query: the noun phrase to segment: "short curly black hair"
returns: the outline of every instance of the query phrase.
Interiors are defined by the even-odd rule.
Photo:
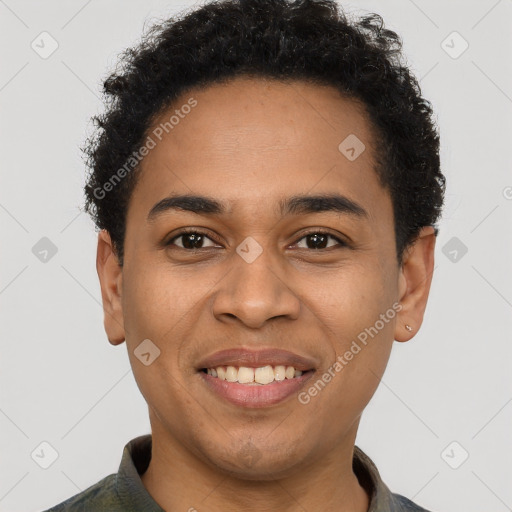
[[[389,191],[393,205],[397,258],[400,265],[404,249],[414,241],[423,226],[432,225],[438,235],[436,223],[441,213],[444,199],[445,179],[440,169],[438,130],[434,121],[431,103],[422,97],[418,81],[403,63],[402,42],[396,33],[385,28],[381,16],[371,13],[351,21],[340,6],[330,0],[221,0],[207,3],[195,10],[186,10],[151,27],[136,47],[125,50],[116,70],[107,77],[102,87],[107,111],[92,118],[97,129],[83,147],[89,172],[85,189],[85,210],[92,216],[97,228],[109,231],[119,262],[122,266],[127,209],[136,181],[138,164],[133,155],[142,144],[154,120],[181,94],[192,88],[203,88],[243,75],[291,81],[298,80],[335,87],[346,97],[362,102],[377,134],[376,147],[379,162],[375,170],[383,186]],[[127,160],[132,162],[131,172],[126,171]]]

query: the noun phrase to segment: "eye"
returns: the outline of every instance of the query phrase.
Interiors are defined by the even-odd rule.
[[[301,238],[298,243],[301,243],[302,240],[306,240],[306,247],[298,247],[302,249],[323,250],[329,248],[334,247],[332,246],[326,246],[328,239],[332,239],[338,243],[333,246],[347,246],[345,242],[331,234],[327,232],[321,231],[313,231],[308,233]],[[308,242],[310,242],[310,246],[308,246]]]
[[[167,246],[175,245],[181,249],[190,250],[205,248],[204,243],[207,239],[208,241],[213,242],[205,233],[198,231],[190,230],[181,232],[166,243],[166,247]],[[181,238],[181,245],[173,242],[175,241],[179,241]],[[215,247],[215,244],[214,244],[206,247]]]
[[[183,230],[167,242],[165,246],[175,246],[181,249],[188,250],[194,250],[217,246],[215,242],[205,233],[197,230]],[[342,240],[327,232],[319,230],[315,230],[301,237],[296,244],[304,243],[302,240],[305,240],[305,245],[297,248],[302,249],[308,249],[318,251],[328,249],[337,246],[345,247],[348,245]],[[330,239],[337,243],[329,246],[327,241]],[[204,245],[206,241],[210,241],[212,245]],[[181,243],[174,243],[179,240]]]

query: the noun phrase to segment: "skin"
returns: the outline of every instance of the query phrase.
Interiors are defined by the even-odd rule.
[[[97,262],[104,309],[104,325],[110,344],[126,342],[134,376],[148,405],[153,439],[152,461],[141,480],[158,504],[166,510],[251,511],[296,511],[311,510],[367,512],[370,500],[352,471],[353,449],[361,414],[374,393],[385,370],[394,340],[404,343],[415,335],[422,323],[433,273],[435,238],[433,226],[424,227],[399,266],[397,261],[392,204],[389,192],[382,187],[374,170],[373,129],[361,105],[340,95],[334,88],[299,82],[281,82],[240,77],[228,83],[186,93],[154,123],[156,127],[192,96],[199,103],[147,155],[128,207],[124,265],[120,267],[107,232],[99,232]],[[320,377],[366,328],[374,324],[397,301],[403,309],[305,406],[293,396],[271,407],[252,409],[235,406],[208,390],[196,369],[201,358],[227,348],[284,348],[319,362],[313,381]],[[368,218],[325,212],[281,217],[276,210],[277,201],[293,195],[337,192],[348,197],[368,211]],[[184,211],[167,211],[150,224],[146,218],[153,205],[171,193],[206,195],[227,203],[226,215],[207,216]],[[184,226],[207,232],[200,249],[183,249],[187,238],[174,239],[174,245],[164,246]],[[366,150],[352,163],[337,148],[350,133],[365,143]],[[133,354],[143,339],[150,339],[162,351],[159,357],[147,367]],[[236,247],[249,235],[262,246],[263,253],[250,264],[238,255]],[[330,237],[320,251],[303,231],[315,227],[350,244],[345,247]]]

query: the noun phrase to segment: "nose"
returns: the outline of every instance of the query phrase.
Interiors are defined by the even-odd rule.
[[[299,318],[301,304],[299,298],[294,292],[289,273],[292,269],[286,269],[270,255],[270,251],[264,250],[256,260],[249,262],[245,260],[237,254],[233,255],[233,265],[231,271],[222,279],[214,296],[213,313],[218,320],[237,319],[248,327],[255,329],[260,328],[269,320],[280,317],[285,317],[291,320]]]

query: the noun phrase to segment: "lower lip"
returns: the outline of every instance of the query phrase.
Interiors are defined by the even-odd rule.
[[[283,401],[292,395],[297,393],[306,381],[310,379],[314,372],[312,371],[305,372],[302,376],[291,379],[286,379],[282,381],[275,381],[269,384],[263,385],[254,385],[242,384],[235,382],[230,382],[211,376],[204,372],[200,371],[201,376],[209,387],[213,391],[234,405],[251,408],[261,408],[276,404]]]

